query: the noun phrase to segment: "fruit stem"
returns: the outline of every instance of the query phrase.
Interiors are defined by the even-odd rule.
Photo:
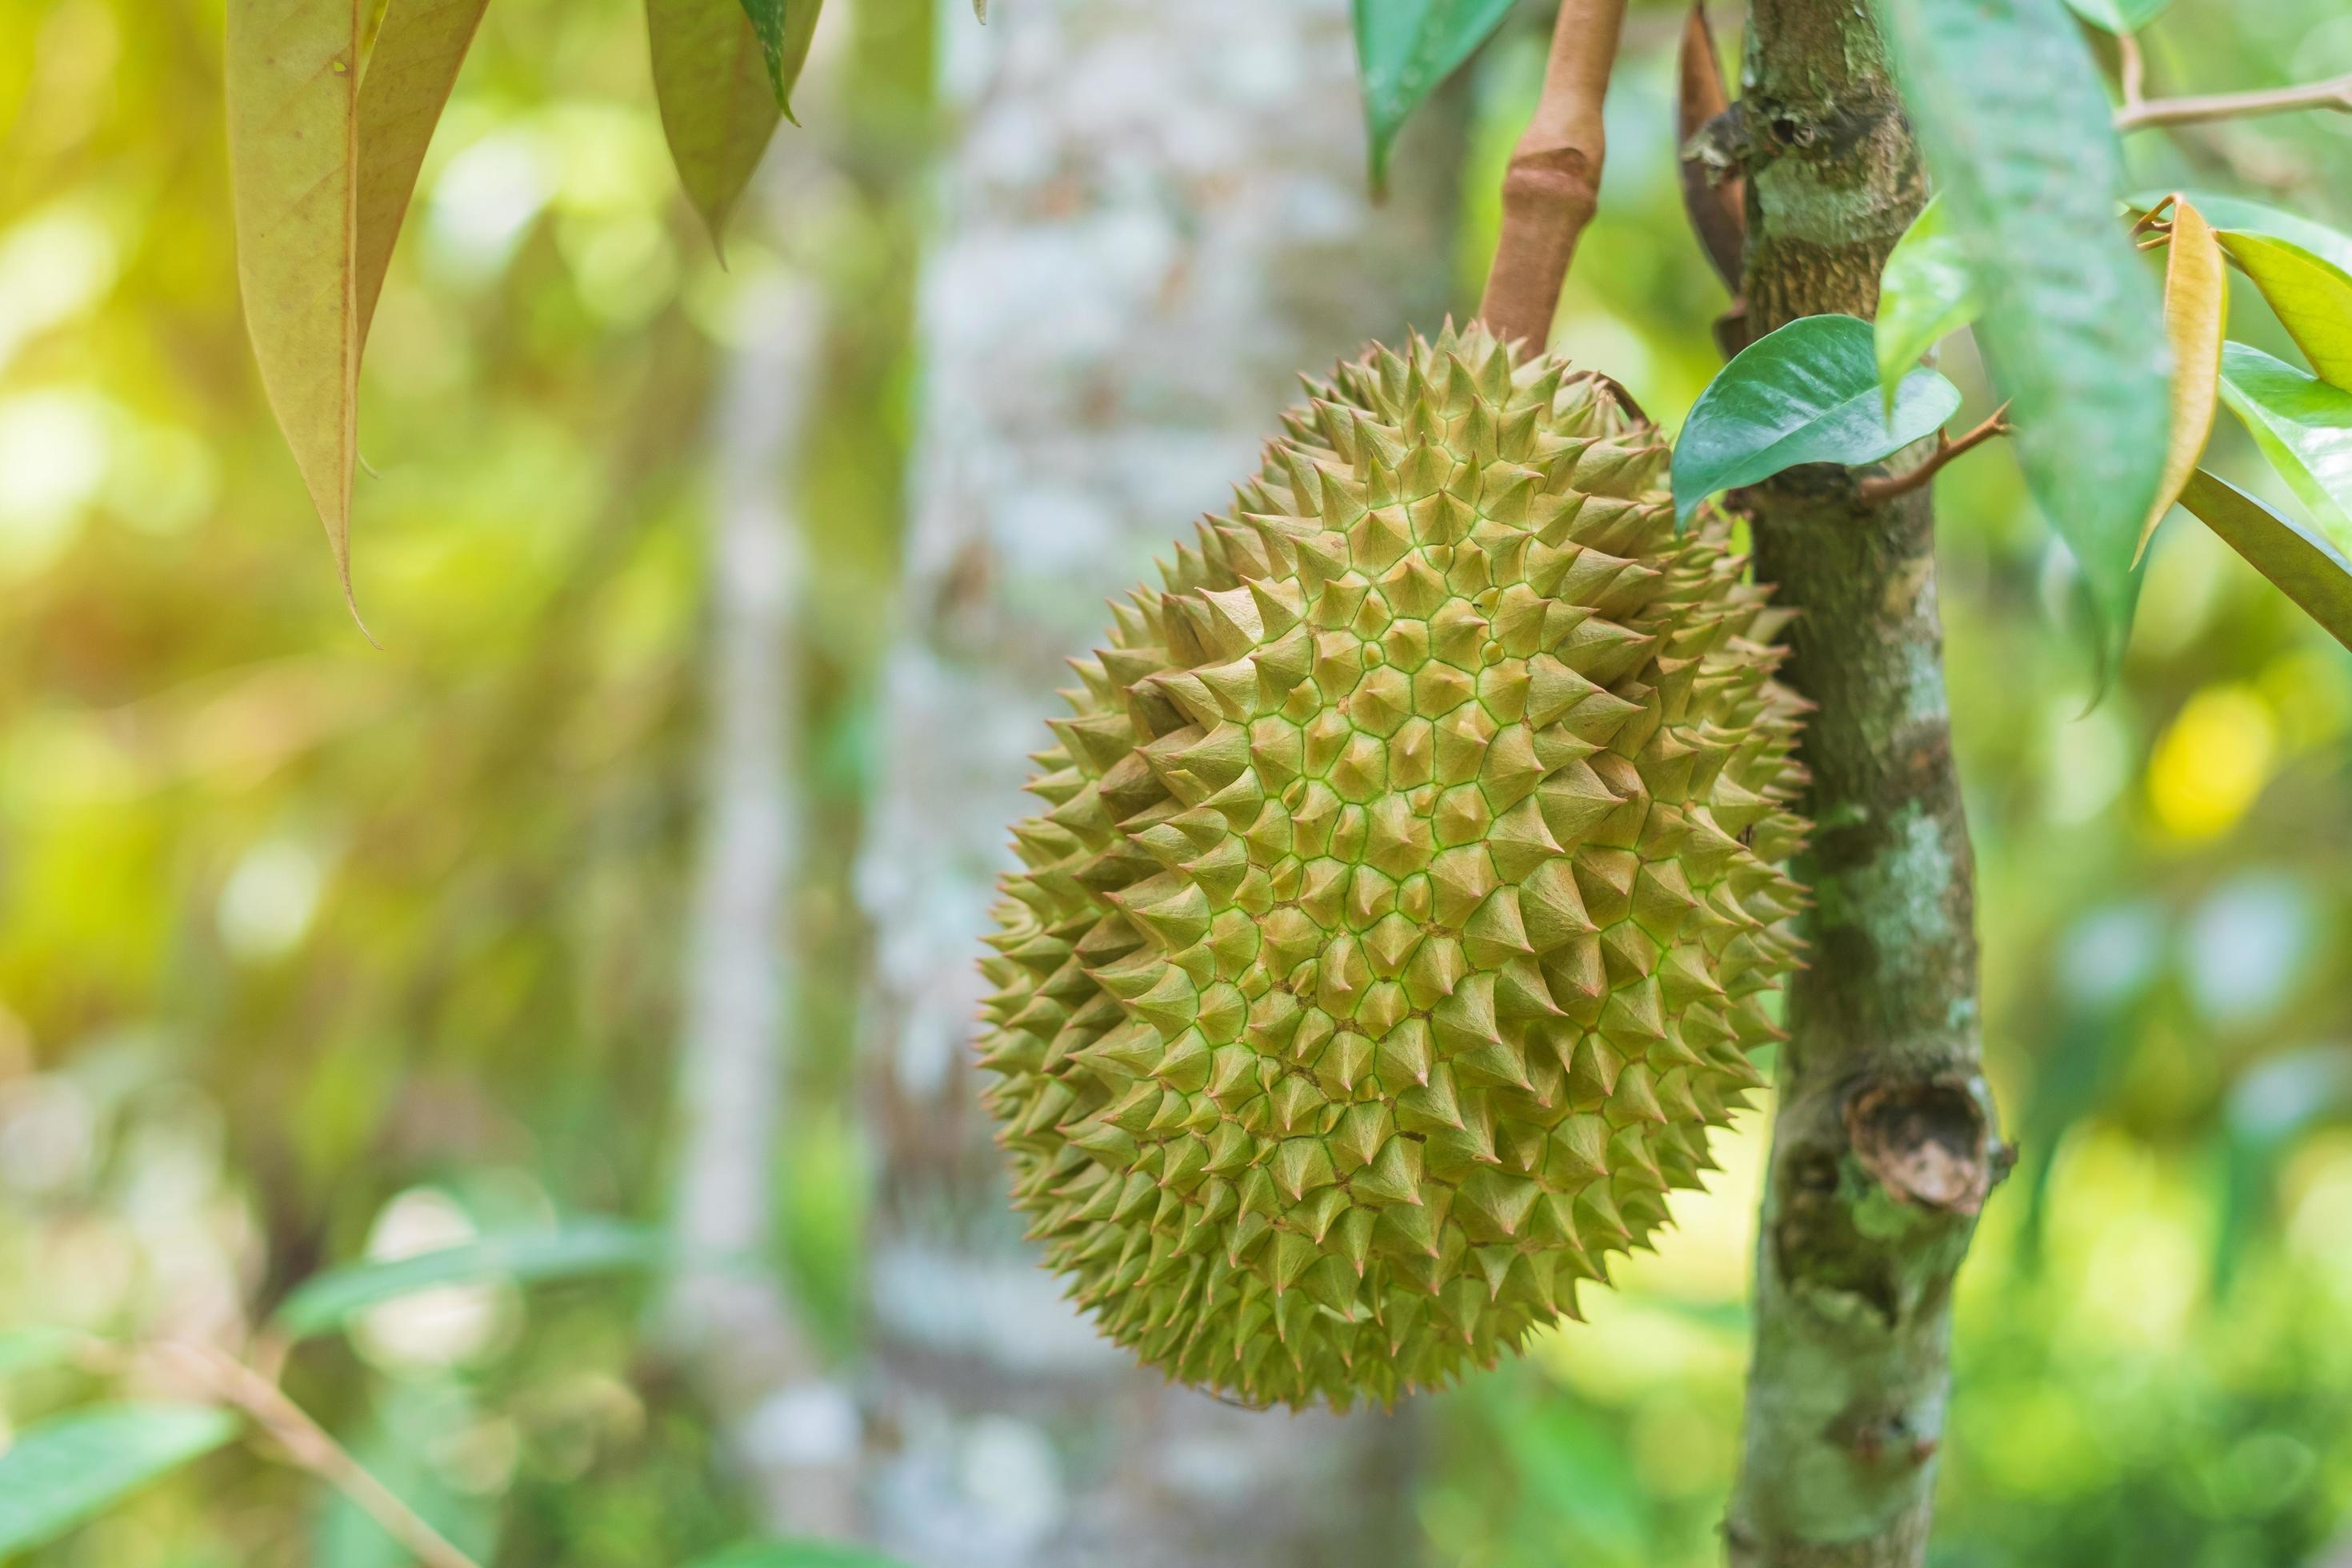
[[[1541,95],[1528,128],[1515,148],[1503,181],[1501,233],[1478,315],[1503,340],[1524,342],[1538,353],[1546,343],[1574,247],[1596,210],[1604,154],[1603,100],[1622,28],[1626,0],[1560,0]]]

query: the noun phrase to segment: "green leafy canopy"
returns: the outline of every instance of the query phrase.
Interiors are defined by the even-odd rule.
[[[1673,488],[1678,521],[1685,521],[1709,495],[1761,480],[1799,464],[1825,462],[1856,466],[1875,462],[1938,430],[1960,406],[1960,392],[1938,372],[1921,367],[1902,378],[1890,403],[1881,398],[1872,327],[1857,318],[1822,314],[1790,322],[1741,351],[1713,381],[1695,404],[1674,450]]]

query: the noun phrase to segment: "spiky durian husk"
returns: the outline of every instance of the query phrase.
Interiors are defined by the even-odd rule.
[[[1107,1333],[1172,1375],[1260,1404],[1380,1399],[1443,1381],[1575,1308],[1575,1288],[1667,1221],[1665,1194],[1711,1169],[1706,1138],[1761,1079],[1744,1054],[1777,1036],[1762,996],[1794,963],[1800,891],[1780,868],[1805,828],[1790,812],[1800,700],[1771,679],[1784,616],[1743,574],[1718,515],[1677,537],[1656,431],[1622,411],[1606,383],[1552,357],[1519,358],[1477,327],[1348,363],[1293,413],[1230,517],[1208,519],[1152,590],[1116,605],[1111,645],[1087,659],[1032,788],[1052,809],[1013,828],[1023,869],[1005,880],[982,1051],[1021,1211]]]

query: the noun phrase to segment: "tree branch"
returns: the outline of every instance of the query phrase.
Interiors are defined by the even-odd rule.
[[[152,1345],[152,1352],[215,1401],[244,1414],[276,1440],[292,1463],[338,1489],[425,1568],[480,1568],[356,1460],[329,1433],[266,1377],[215,1346],[179,1340]]]
[[[1956,440],[1939,430],[1937,449],[1920,464],[1901,473],[1875,475],[1861,480],[1856,487],[1856,497],[1864,505],[1874,505],[1927,486],[1946,465],[1987,441],[2012,431],[2005,417],[2009,405],[2005,403],[1988,418]]]
[[[1561,0],[1542,93],[1530,125],[1516,147],[1504,180],[1502,233],[1478,314],[1497,335],[1541,349],[1548,340],[1561,287],[1578,239],[1595,212],[1604,154],[1603,100],[1622,28],[1626,0]]]
[[[2119,132],[2195,124],[2308,110],[2352,113],[2352,74],[2323,81],[2247,92],[2135,100],[2127,91],[2126,103],[2116,113],[2115,123]]]

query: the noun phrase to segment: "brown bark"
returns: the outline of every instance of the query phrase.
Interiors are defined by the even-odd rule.
[[[1972,861],[1952,757],[1941,670],[1930,496],[1922,489],[1889,495],[1842,469],[1799,468],[1749,493],[1759,575],[1800,609],[1788,678],[1819,707],[1804,742],[1817,836],[1800,873],[1816,892],[1811,965],[1792,984],[1759,1256],[1756,1335],[1743,1464],[1726,1531],[1735,1568],[1913,1568],[1924,1562],[1948,1385],[1950,1286],[2002,1155],[1979,1062]],[[1756,334],[1811,312],[1874,313],[1883,259],[1922,201],[1922,175],[1868,9],[1842,0],[1753,0],[1747,47],[1744,155],[1749,184],[1746,294]]]
[[[1515,148],[1503,184],[1501,235],[1478,314],[1497,335],[1541,349],[1548,341],[1561,287],[1577,243],[1596,210],[1605,150],[1602,106],[1624,15],[1625,0],[1560,0],[1542,93],[1531,123]]]

